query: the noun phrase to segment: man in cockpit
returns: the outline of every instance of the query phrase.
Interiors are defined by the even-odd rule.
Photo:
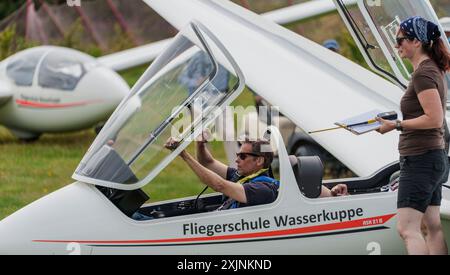
[[[226,198],[218,210],[222,210],[270,203],[276,200],[278,193],[279,182],[269,175],[269,168],[273,159],[273,155],[269,142],[262,140],[251,141],[247,139],[243,142],[236,159],[237,168],[232,168],[213,158],[206,145],[206,139],[202,137],[202,140],[197,142],[197,160],[186,151],[182,151],[179,156],[183,159],[204,184],[210,187],[214,190],[223,194]],[[347,195],[347,185],[341,184],[330,190],[323,186],[322,196],[334,196]],[[171,137],[166,144],[166,148],[173,149],[178,146],[178,142]]]

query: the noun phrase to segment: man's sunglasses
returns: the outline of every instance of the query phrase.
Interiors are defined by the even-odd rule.
[[[404,40],[409,40],[409,38],[407,37],[396,37],[396,42],[398,46],[401,46]]]
[[[261,155],[255,153],[251,153],[241,152],[240,153],[236,153],[236,155],[239,159],[244,160],[248,157],[246,156],[249,156],[260,157]]]

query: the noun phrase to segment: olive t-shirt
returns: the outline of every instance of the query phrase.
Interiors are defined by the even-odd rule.
[[[433,60],[427,59],[421,63],[415,72],[413,73],[412,78],[404,96],[402,97],[400,105],[404,120],[410,120],[424,115],[424,111],[418,99],[418,94],[426,90],[433,89],[437,89],[441,98],[442,106],[442,111],[445,115],[447,96],[447,84],[444,78],[444,75]],[[430,150],[439,149],[444,149],[445,144],[444,139],[444,124],[441,128],[422,130],[404,130],[400,136],[399,144],[398,148],[401,156],[410,156],[423,154]]]

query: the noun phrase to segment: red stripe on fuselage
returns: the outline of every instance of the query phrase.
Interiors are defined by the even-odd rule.
[[[395,214],[381,216],[337,223],[290,229],[279,230],[264,232],[247,233],[230,235],[183,238],[151,240],[129,240],[107,241],[101,241],[71,240],[73,241],[65,240],[35,240],[32,242],[57,243],[68,243],[91,244],[135,244],[168,243],[176,243],[204,241],[230,240],[260,238],[279,236],[287,236],[291,235],[315,233],[329,231],[374,226],[379,226],[385,223],[395,216]],[[372,222],[376,220],[376,224]]]
[[[100,100],[92,101],[85,101],[69,103],[45,103],[30,101],[17,99],[16,102],[19,106],[24,107],[35,108],[50,109],[61,108],[65,108],[83,106],[90,104],[101,102]]]

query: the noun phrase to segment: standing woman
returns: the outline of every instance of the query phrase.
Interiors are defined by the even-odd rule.
[[[447,86],[444,73],[450,69],[450,54],[440,38],[441,34],[437,25],[420,17],[413,17],[403,21],[397,36],[397,43],[396,47],[401,57],[410,60],[414,68],[414,72],[410,83],[401,101],[400,106],[404,121],[395,122],[379,119],[383,126],[378,130],[382,135],[395,129],[402,132],[399,139],[400,165],[400,181],[397,206],[398,210],[398,232],[404,241],[409,254],[449,254],[442,229],[440,218],[440,208],[442,192],[442,183],[446,182],[448,175],[448,157],[445,148],[444,130],[446,127],[444,123],[447,97]],[[421,230],[422,221],[427,228],[427,237],[423,236]]]

